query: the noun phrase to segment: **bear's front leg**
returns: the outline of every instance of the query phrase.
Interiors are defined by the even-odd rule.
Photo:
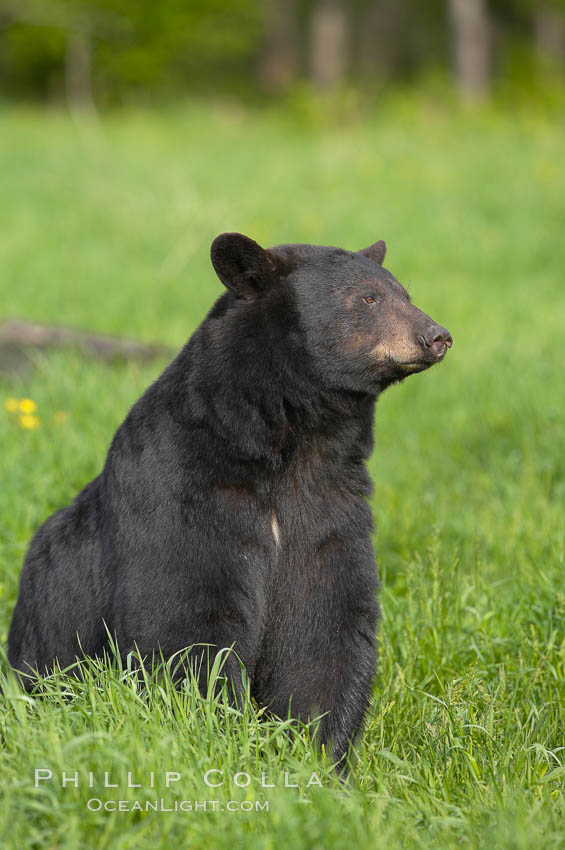
[[[376,632],[379,613],[377,597],[379,582],[370,536],[350,538],[331,534],[310,553],[287,551],[270,605],[269,624],[256,670],[253,691],[257,700],[281,717],[290,716],[304,720],[323,715],[317,739],[342,763],[350,743],[360,729],[370,698],[376,665]]]
[[[377,613],[343,609],[343,613],[348,620],[347,624],[343,625],[331,649],[328,647],[328,698],[325,702],[326,713],[322,718],[319,731],[320,743],[324,745],[338,762],[338,768],[341,769],[350,744],[359,732],[370,700],[377,659],[375,634],[377,618]]]

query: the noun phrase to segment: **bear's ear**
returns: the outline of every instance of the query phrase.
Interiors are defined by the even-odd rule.
[[[383,240],[379,240],[368,248],[358,251],[359,254],[371,260],[380,265],[383,263],[386,252],[386,245]]]
[[[264,249],[252,239],[240,233],[224,233],[217,236],[211,244],[211,258],[213,266],[220,280],[228,288],[239,298],[244,298],[259,294],[268,288],[276,279],[276,263],[270,251]]]

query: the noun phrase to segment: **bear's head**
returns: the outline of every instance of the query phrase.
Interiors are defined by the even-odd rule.
[[[249,315],[250,310],[293,328],[289,338],[295,341],[298,351],[307,352],[315,373],[323,384],[332,388],[377,393],[388,385],[440,362],[453,342],[448,331],[415,306],[404,288],[382,265],[386,248],[382,240],[358,252],[304,244],[290,244],[264,249],[251,239],[239,233],[225,233],[216,237],[211,247],[212,262],[220,279]]]

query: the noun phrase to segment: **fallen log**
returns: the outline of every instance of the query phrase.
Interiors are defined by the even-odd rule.
[[[17,319],[7,319],[0,326],[0,371],[12,373],[29,364],[32,350],[77,349],[85,356],[108,362],[132,360],[146,362],[172,356],[174,350],[160,343],[150,344],[126,338],[77,329],[66,326],[44,324]]]

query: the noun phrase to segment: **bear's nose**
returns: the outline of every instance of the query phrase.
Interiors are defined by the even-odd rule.
[[[432,350],[438,356],[445,353],[446,349],[451,347],[453,343],[452,337],[447,329],[441,326],[434,324],[428,328],[425,334],[422,335],[421,339],[424,345]]]

